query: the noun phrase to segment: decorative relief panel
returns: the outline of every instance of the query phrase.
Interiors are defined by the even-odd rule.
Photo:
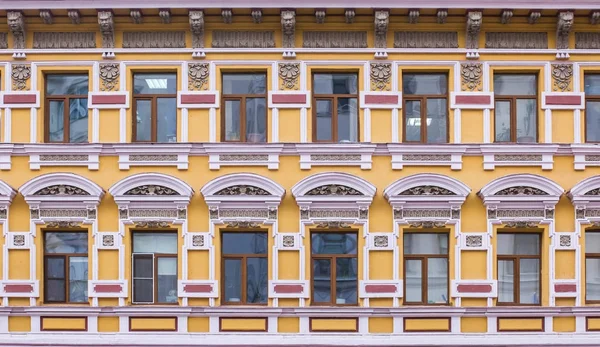
[[[507,228],[534,228],[538,227],[538,222],[524,221],[513,221],[505,223],[504,227]]]
[[[403,209],[403,218],[417,219],[418,218],[442,218],[447,219],[451,218],[451,209]]]
[[[209,63],[188,63],[188,84],[189,90],[194,91],[207,90],[209,87]]]
[[[473,251],[486,250],[489,245],[489,235],[486,233],[460,233],[460,243],[459,247],[465,251]]]
[[[487,32],[485,35],[486,44],[485,42],[486,48],[505,49],[548,49],[548,40],[547,33],[543,32]]]
[[[296,15],[295,11],[291,10],[281,10],[281,15],[282,37],[283,35],[282,46],[284,48],[295,48],[295,33],[296,19]]]
[[[458,33],[449,31],[447,32],[415,32],[401,31],[399,32],[395,32],[394,37],[394,48],[458,48]]]
[[[461,91],[476,92],[483,90],[482,69],[482,63],[462,63],[461,66]]]
[[[234,185],[236,186],[231,186],[223,189],[215,193],[215,195],[248,195],[252,196],[261,195],[272,195],[267,191],[259,187],[248,185]]]
[[[11,73],[12,83],[13,90],[19,91],[20,90],[28,90],[27,83],[31,76],[31,68],[29,65],[19,64],[13,64]]]
[[[573,66],[570,64],[551,64],[552,70],[553,91],[559,91],[564,92],[571,91],[571,83],[573,75]]]
[[[309,209],[309,217],[304,219],[314,218],[318,219],[325,218],[359,218],[359,210],[343,209],[336,210],[332,209]]]
[[[391,90],[391,83],[392,67],[391,63],[370,63],[370,78],[371,90],[376,91],[387,91]]]
[[[162,221],[140,221],[142,222],[137,222],[134,227],[141,228],[169,228],[170,226],[168,222]]]
[[[467,248],[469,248],[482,247],[483,243],[483,236],[481,235],[467,235],[465,238],[465,243]]]
[[[59,161],[78,162],[84,162],[89,160],[89,155],[63,155],[65,154],[55,155],[54,155],[43,154],[39,155],[39,160],[43,162]]]
[[[4,208],[0,208],[0,219],[7,219],[7,209],[3,207]]]
[[[375,35],[375,48],[387,48],[387,34],[389,22],[389,11],[383,10],[375,11],[374,27]]]
[[[593,217],[591,218],[597,217],[595,218],[600,217],[600,209],[586,209],[585,212],[585,217]]]
[[[319,228],[342,229],[351,228],[351,224],[345,222],[339,221],[325,221],[327,222],[322,222],[319,223],[314,227]]]
[[[282,235],[282,244],[283,248],[293,248],[294,246],[295,237],[292,235]]]
[[[479,49],[479,37],[482,21],[482,11],[471,11],[467,13],[466,38],[466,49]]]
[[[506,218],[545,218],[545,210],[538,210],[516,209],[500,209],[496,211],[496,218],[501,218],[499,219]]]
[[[7,238],[6,243],[9,249],[22,249],[29,248],[30,246],[31,236],[27,233],[23,233],[11,232],[7,234]]]
[[[370,233],[368,236],[368,248],[372,251],[380,251],[391,250],[394,248],[396,239],[392,233]]]
[[[415,154],[403,154],[402,156],[402,160],[405,161],[451,161],[453,157],[449,154]]]
[[[117,84],[119,80],[120,73],[119,64],[115,63],[104,63],[99,65],[100,79],[100,91],[114,91]]]
[[[88,210],[84,209],[42,209],[38,211],[41,218],[88,218]]]
[[[515,186],[498,191],[493,195],[500,196],[504,195],[509,196],[522,196],[543,195],[548,195],[548,193],[540,189],[532,187],[524,186]]]
[[[574,13],[569,11],[564,11],[558,13],[556,32],[556,48],[560,50],[569,48],[569,34],[573,26],[574,18]]]
[[[86,191],[77,187],[69,185],[52,185],[54,186],[49,186],[39,190],[33,195],[59,195],[57,196],[66,195],[91,195]]]
[[[113,13],[110,11],[98,11],[98,21],[100,29],[102,36],[102,48],[115,48],[114,41],[114,22]]]
[[[113,247],[115,244],[115,239],[114,235],[110,234],[108,235],[102,235],[102,246],[105,247]]]
[[[600,49],[600,32],[575,32],[575,49]]]
[[[124,195],[179,195],[179,193],[174,190],[167,187],[162,186],[158,185],[146,185],[142,186],[139,186],[135,188],[131,189],[124,193]]]
[[[212,32],[212,48],[274,48],[275,44],[274,31],[225,31],[217,30]]]
[[[226,225],[226,228],[250,228],[255,229],[260,227],[260,224],[256,222],[246,221],[233,221],[235,222],[231,222]]]
[[[280,87],[285,90],[299,90],[300,64],[298,63],[279,63],[279,73]]]
[[[13,49],[26,49],[26,39],[25,28],[24,13],[17,11],[7,11],[7,18],[8,26],[12,34],[13,38]]]
[[[599,162],[600,160],[600,155],[585,155],[584,159],[586,160],[584,161]]]
[[[33,32],[33,49],[87,49],[96,48],[96,32],[81,32],[76,31],[72,32]]]
[[[123,48],[185,48],[185,31],[152,31],[150,32],[123,32]]]
[[[178,155],[174,154],[162,154],[158,155],[144,154],[141,154],[137,155],[129,155],[129,161],[135,162],[152,161],[162,162],[173,161],[177,161],[178,159]]]
[[[585,193],[584,195],[589,195],[587,196],[594,195],[600,195],[600,188],[595,188],[597,189],[593,189]]]
[[[513,155],[494,155],[494,160],[497,161],[511,161],[515,162],[528,161],[542,161],[544,156],[540,155],[535,155],[519,154],[515,154]]]
[[[455,193],[447,189],[441,187],[429,185],[425,185],[423,186],[419,186],[408,189],[398,194],[399,195],[426,195],[441,196],[456,195]]]
[[[386,236],[381,235],[377,235],[375,236],[374,237],[374,247],[377,248],[383,248],[388,247],[388,237]]]
[[[298,250],[302,247],[302,243],[300,240],[300,235],[297,233],[278,233],[276,236],[276,247],[280,250],[284,251],[293,250]]]
[[[13,246],[16,247],[24,247],[26,243],[26,239],[24,234],[17,234],[13,235]]]
[[[39,219],[40,217],[40,211],[41,210],[32,208],[31,210],[30,208],[30,217],[32,220],[35,219]]]
[[[223,219],[234,218],[248,218],[267,219],[269,216],[269,211],[266,209],[218,209],[218,217]]]
[[[129,209],[129,218],[170,218],[168,219],[174,218],[178,218],[178,211],[173,209]]]
[[[185,240],[185,246],[189,249],[207,249],[211,246],[210,243],[210,235],[207,233],[187,233]]]
[[[353,188],[347,186],[341,185],[331,184],[329,185],[325,185],[318,187],[314,188],[306,193],[305,195],[309,196],[326,195],[336,195],[340,196],[353,195],[365,195],[357,190]]]
[[[303,34],[303,48],[367,48],[367,31],[305,31]]]
[[[361,159],[361,155],[359,154],[313,154],[315,155],[310,155],[310,160],[315,161],[360,161]]]
[[[557,242],[557,244],[555,240],[556,249],[573,249],[577,247],[573,241],[573,235],[570,234],[572,233],[558,233],[554,236],[558,238]]]
[[[231,154],[229,155],[219,155],[219,160],[222,161],[226,161],[230,162],[235,161],[269,161],[269,157],[266,153],[265,155],[259,154],[246,155],[240,154]]]
[[[7,49],[8,47],[8,34],[6,33],[0,33],[0,49]]]
[[[80,222],[70,221],[53,221],[46,223],[46,227],[49,228],[80,228],[81,224]]]
[[[192,33],[192,48],[204,48],[204,15],[203,11],[199,10],[189,11],[189,19],[190,29]]]
[[[205,239],[204,235],[192,235],[192,246],[195,247],[204,247],[205,243]]]
[[[445,227],[445,222],[441,221],[414,221],[416,222],[411,222],[409,225],[410,228],[423,228],[428,229],[437,228],[441,228]]]

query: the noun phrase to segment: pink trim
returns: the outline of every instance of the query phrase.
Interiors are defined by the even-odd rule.
[[[92,105],[111,105],[113,104],[118,105],[122,105],[126,104],[126,96],[124,95],[92,95],[91,97]]]
[[[212,291],[212,285],[208,284],[187,284],[183,286],[183,291],[187,293],[211,293]]]
[[[492,285],[488,284],[471,284],[469,285],[463,284],[457,286],[457,292],[462,293],[491,293],[492,291]]]
[[[119,284],[110,284],[102,285],[96,284],[94,287],[94,291],[97,293],[120,293],[122,290],[122,286]]]
[[[488,95],[456,95],[455,98],[455,104],[458,105],[463,105],[461,104],[470,105],[468,104],[475,105],[489,105],[491,102],[491,97]]]
[[[365,104],[373,104],[388,105],[390,104],[395,105],[399,103],[398,99],[398,95],[372,95],[367,94],[364,96],[364,100]]]
[[[304,94],[273,94],[271,97],[272,104],[302,104],[306,103],[306,95]]]
[[[181,96],[180,100],[181,104],[212,104],[216,102],[216,95],[214,94],[181,94]]]
[[[34,289],[32,285],[24,284],[5,284],[4,287],[4,291],[7,293],[30,293],[34,291]]]
[[[581,96],[577,95],[547,95],[545,100],[545,104],[548,105],[562,105],[577,106],[581,105],[582,101],[582,100]]]
[[[367,284],[369,285],[365,285],[365,292],[368,293],[395,293],[397,290],[397,286],[393,284],[381,284],[377,285],[373,284]]]
[[[4,104],[33,104],[37,102],[37,95],[31,94],[7,94],[5,95],[4,96]]]
[[[577,288],[576,284],[555,284],[554,287],[554,291],[557,293],[572,293],[577,292]]]
[[[301,285],[285,285],[277,284],[279,285],[274,285],[273,290],[275,293],[282,294],[287,294],[302,293],[303,291],[303,286]]]

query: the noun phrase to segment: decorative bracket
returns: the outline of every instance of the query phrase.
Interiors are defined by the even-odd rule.
[[[408,22],[411,24],[417,24],[419,19],[420,13],[421,12],[417,9],[410,9],[408,15]]]
[[[141,10],[137,9],[133,9],[131,10],[130,11],[130,16],[133,24],[142,24],[143,20],[143,14]]]
[[[114,48],[114,14],[110,11],[98,11],[98,21],[102,35],[102,48]]]
[[[283,48],[295,48],[295,34],[296,18],[296,14],[294,10],[282,10],[281,13],[281,21],[283,38],[282,45]]]
[[[467,14],[466,37],[466,49],[479,49],[479,37],[482,21],[482,11],[471,11]]]
[[[531,24],[536,24],[540,18],[541,16],[541,12],[539,11],[531,11],[529,14],[528,19],[528,23]]]
[[[69,11],[68,9],[68,16],[70,19],[72,24],[76,24],[74,25],[80,24],[80,13],[78,10],[74,9],[70,9]]]
[[[9,28],[13,36],[13,49],[25,49],[25,27],[24,16],[22,12],[16,11],[7,11],[7,19]]]
[[[161,9],[159,12],[159,17],[160,17],[163,24],[170,24],[171,22],[171,14],[169,9]]]
[[[44,23],[45,24],[49,25],[53,23],[53,16],[51,11],[49,10],[40,10],[40,16],[42,20]]]
[[[262,21],[262,16],[263,14],[261,9],[253,9],[251,13],[253,20],[254,23],[256,24],[260,24]]]
[[[354,22],[355,18],[355,10],[353,9],[346,9],[345,12],[345,20],[347,24],[350,24]]]
[[[437,23],[440,24],[445,24],[447,20],[448,14],[448,10],[446,9],[438,9],[437,12]]]
[[[574,19],[574,13],[570,11],[562,12],[558,14],[556,34],[556,47],[558,50],[569,49],[569,34],[572,28]]]
[[[389,10],[379,10],[375,12],[374,26],[375,32],[375,48],[387,48],[387,34],[389,22]]]

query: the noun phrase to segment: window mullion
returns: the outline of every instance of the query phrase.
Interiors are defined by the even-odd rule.
[[[69,112],[70,102],[69,97],[65,97],[63,100],[63,106],[64,104],[63,111],[63,142],[65,143],[69,143],[70,141],[70,129],[69,116]]]
[[[240,141],[242,142],[246,142],[246,98],[244,95],[240,100]]]
[[[247,258],[248,257],[244,256],[241,259],[241,287],[240,285],[241,293],[241,303],[244,304],[248,304],[247,299],[247,277],[246,268]]]
[[[337,277],[336,273],[337,269],[337,256],[336,258],[335,256],[330,258],[330,262],[331,262],[330,268],[332,269],[330,273],[330,296],[331,302],[333,305],[337,305],[337,299],[336,295],[337,289]]]
[[[69,303],[70,302],[70,298],[69,277],[69,267],[70,269],[69,262],[69,256],[65,255],[64,257],[63,255],[64,263],[64,273],[63,277],[64,277],[65,298],[65,303]]]
[[[157,291],[158,284],[156,272],[158,267],[157,264],[158,260],[158,256],[157,258],[153,252],[152,257],[152,267],[153,265],[152,272],[152,291],[153,289],[152,298],[152,304],[154,304],[158,302],[157,298],[158,290]]]
[[[421,108],[420,106],[421,126],[420,132],[421,138],[421,143],[427,143],[427,120],[426,113],[427,115],[426,97],[421,97],[420,100]]]
[[[513,271],[514,275],[513,278],[514,284],[513,282],[514,299],[516,304],[521,304],[520,295],[520,257],[516,256],[518,257],[515,257],[513,267],[514,267]]]
[[[422,301],[424,305],[428,304],[428,280],[427,276],[428,274],[428,259],[427,257],[423,257],[421,258],[422,266],[422,284],[421,282],[422,288]]]

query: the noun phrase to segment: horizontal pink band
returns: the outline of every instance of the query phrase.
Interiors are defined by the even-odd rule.
[[[182,94],[181,97],[181,104],[212,104],[216,102],[216,95],[214,94]]]
[[[210,284],[187,284],[183,286],[183,291],[187,293],[208,293],[212,292],[212,285]]]
[[[111,105],[113,104],[118,105],[122,105],[126,104],[126,96],[124,95],[92,95],[92,105]]]
[[[29,293],[33,292],[33,287],[32,285],[22,284],[7,284],[5,285],[4,286],[4,291],[7,293]]]
[[[582,101],[582,100],[581,96],[575,95],[547,95],[545,101],[546,105],[572,105],[574,106],[581,105]]]
[[[108,284],[104,285],[100,284],[98,284],[94,286],[94,291],[97,293],[119,293],[123,290],[120,284]]]
[[[273,94],[271,100],[273,104],[302,104],[306,103],[306,95],[304,94]]]
[[[489,105],[491,102],[491,97],[488,95],[457,95],[455,98],[455,104],[460,105]]]
[[[366,104],[370,104],[391,105],[395,105],[399,103],[399,100],[397,95],[374,95],[370,94],[372,95],[366,95],[364,96],[364,100]]]
[[[488,284],[472,284],[468,285],[464,284],[461,284],[457,286],[457,291],[460,293],[488,293],[492,292],[492,286]]]
[[[37,102],[37,95],[33,94],[6,94],[8,95],[4,95],[4,103],[7,104],[33,104]]]
[[[398,290],[397,289],[396,285],[392,284],[378,284],[380,285],[371,284],[369,285],[365,285],[365,292],[368,293],[394,293]]]
[[[569,293],[573,292],[573,293],[577,291],[577,286],[574,284],[555,284],[554,289],[556,293]]]
[[[287,294],[302,293],[303,291],[303,286],[301,285],[295,284],[291,285],[287,285],[277,284],[279,285],[274,285],[274,289],[273,287],[275,293],[283,294]]]

